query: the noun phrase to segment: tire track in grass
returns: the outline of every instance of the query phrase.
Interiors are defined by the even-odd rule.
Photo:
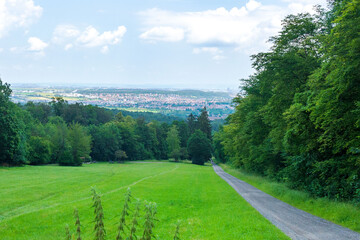
[[[0,223],[4,222],[9,221],[20,216],[36,212],[53,208],[64,205],[72,204],[75,203],[90,199],[93,197],[92,196],[86,197],[85,197],[75,200],[67,202],[52,204],[54,205],[46,206],[26,211],[16,214],[16,212],[24,208],[25,207],[20,207],[10,211],[6,212],[2,215],[0,215]],[[176,165],[175,168],[153,175],[142,178],[130,184],[108,191],[104,193],[101,193],[101,196],[107,195],[120,191],[120,190],[134,186],[139,183],[149,179],[157,177],[177,170],[179,167],[179,165]],[[14,216],[11,214],[15,212]]]

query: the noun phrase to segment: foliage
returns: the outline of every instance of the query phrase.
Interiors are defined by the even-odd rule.
[[[150,240],[155,237],[153,231],[154,226],[155,228],[155,222],[156,220],[155,216],[157,213],[157,207],[156,203],[146,202],[145,203],[145,214],[144,219],[145,217],[144,228],[143,233],[141,238],[139,239],[142,240]]]
[[[137,226],[139,225],[138,220],[140,213],[141,202],[137,199],[133,215],[133,218],[131,224],[131,229],[125,219],[129,216],[130,209],[130,205],[132,197],[130,188],[129,187],[125,195],[125,199],[123,209],[121,214],[120,219],[116,240],[124,240],[122,239],[132,240],[139,239],[136,235]],[[100,196],[93,187],[92,190],[92,196],[95,219],[94,222],[95,223],[94,230],[95,240],[104,240],[106,236],[106,232],[104,226],[104,215]],[[157,208],[155,203],[145,202],[145,209],[144,218],[143,233],[139,240],[147,240],[156,239],[156,238],[153,232],[153,229],[157,220],[155,216],[157,212]],[[74,212],[77,240],[81,240],[81,232],[79,215],[77,209],[75,209]],[[68,225],[66,225],[66,239],[71,239],[71,234]],[[179,228],[177,228],[174,238],[178,239],[179,232]]]
[[[187,149],[190,156],[193,164],[204,165],[204,163],[210,160],[212,150],[210,141],[207,137],[202,131],[198,130],[196,130],[191,136],[189,139]]]
[[[46,164],[50,162],[50,155],[51,157],[50,150],[50,145],[49,141],[43,138],[36,136],[31,136],[29,141],[28,142],[29,146],[28,153],[28,157],[29,163],[33,165],[37,165]]]
[[[330,10],[326,12],[318,7],[315,15],[306,14],[290,15],[284,19],[282,31],[270,40],[273,45],[270,52],[257,54],[252,57],[256,73],[245,80],[243,90],[234,100],[236,111],[229,117],[228,124],[214,137],[215,154],[220,161],[229,160],[236,166],[288,183],[291,187],[304,190],[316,196],[360,201],[360,193],[358,189],[360,182],[359,152],[360,146],[359,106],[360,98],[359,72],[360,66],[360,2],[356,0],[330,1]]]
[[[71,166],[78,166],[82,165],[82,162],[89,158],[89,155],[91,151],[91,136],[87,133],[85,128],[79,124],[75,123],[70,125],[69,129],[68,140],[71,147],[70,152],[71,156],[67,158],[63,159],[62,158],[59,162],[60,165]]]
[[[76,240],[80,240],[82,239],[81,236],[81,225],[79,216],[78,211],[76,208],[74,211],[75,224],[76,228],[76,232],[77,236]]]
[[[101,200],[101,198],[99,194],[98,195],[96,191],[93,187],[92,190],[92,196],[94,212],[95,217],[94,221],[95,225],[94,226],[95,238],[93,239],[98,240],[104,240],[106,235],[106,232],[104,226],[104,215]]]
[[[212,136],[212,128],[211,123],[205,106],[201,111],[200,115],[197,119],[198,129],[202,131],[206,135],[209,140],[211,140]]]
[[[176,126],[174,126],[176,125],[172,126],[168,132],[166,140],[168,145],[168,149],[169,157],[173,157],[177,162],[180,156],[180,144],[179,133]]]
[[[206,108],[202,109],[200,117],[190,114],[189,121],[176,120],[169,124],[158,118],[163,122],[155,121],[148,122],[143,116],[136,119],[124,113],[94,106],[78,103],[70,104],[61,97],[54,97],[50,103],[39,103],[29,102],[24,105],[17,106],[11,102],[9,97],[11,93],[10,85],[1,83],[1,101],[0,109],[3,113],[0,119],[0,124],[4,130],[0,133],[0,147],[1,151],[0,160],[1,165],[20,165],[25,163],[40,164],[57,163],[64,166],[80,166],[83,162],[102,161],[112,162],[116,161],[154,159],[162,160],[171,157],[176,160],[185,159],[189,156],[187,150],[187,144],[191,133],[198,129],[204,132],[211,140],[211,125]]]
[[[115,153],[115,157],[116,161],[121,162],[122,162],[126,159],[128,158],[128,157],[125,151],[119,150],[118,149]]]
[[[121,213],[118,230],[118,234],[117,235],[116,240],[120,240],[125,239],[121,236],[124,232],[125,234],[125,229],[127,226],[126,222],[126,218],[129,214],[129,209],[130,209],[129,205],[131,201],[132,196],[131,195],[131,191],[129,187],[125,195],[125,197],[123,209]]]
[[[23,136],[24,127],[21,121],[21,113],[17,106],[10,101],[10,96],[12,91],[9,84],[5,83],[3,84],[2,80],[0,79],[0,140],[0,165],[20,165],[25,163],[24,152],[25,145],[24,144],[24,134]]]

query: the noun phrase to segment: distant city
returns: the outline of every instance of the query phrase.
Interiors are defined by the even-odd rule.
[[[182,117],[186,117],[188,114],[193,113],[197,114],[201,108],[206,107],[209,112],[209,116],[211,120],[224,119],[234,111],[232,100],[235,94],[231,92],[221,91],[182,90],[145,89],[131,89],[109,88],[58,88],[54,87],[50,88],[42,87],[13,87],[12,101],[19,103],[25,103],[29,101],[38,102],[50,102],[55,97],[61,97],[70,103],[76,102],[86,104],[96,105],[112,109],[117,109],[131,111],[144,111],[153,112]]]

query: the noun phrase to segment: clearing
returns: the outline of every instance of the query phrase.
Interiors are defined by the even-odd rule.
[[[65,239],[65,225],[69,223],[71,231],[74,231],[73,209],[78,207],[84,239],[92,239],[93,227],[93,213],[90,188],[94,187],[101,193],[104,210],[107,239],[114,239],[122,206],[124,194],[127,188],[131,187],[134,197],[158,203],[158,222],[154,230],[158,239],[172,239],[177,221],[181,221],[180,233],[182,239],[290,239],[262,216],[241,197],[224,181],[214,172],[211,166],[199,166],[183,163],[157,162],[151,164],[145,163],[110,164],[105,163],[86,165],[81,167],[39,166],[29,166],[13,168],[0,168],[0,239]]]

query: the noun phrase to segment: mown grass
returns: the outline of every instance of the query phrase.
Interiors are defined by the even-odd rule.
[[[76,207],[79,211],[84,239],[93,239],[93,213],[90,189],[93,186],[101,193],[105,217],[105,227],[107,231],[107,239],[115,239],[118,222],[122,207],[124,193],[129,186],[134,196],[141,199],[156,202],[158,206],[158,220],[155,230],[157,239],[171,239],[175,231],[177,220],[181,221],[180,233],[182,239],[288,239],[283,233],[264,218],[243,199],[225,182],[216,175],[210,166],[197,166],[189,164],[164,162],[164,163],[93,164],[80,167],[40,166],[30,166],[14,168],[0,168],[0,239],[4,240],[13,239],[64,239],[66,222],[70,225],[71,230],[74,231],[73,209]]]
[[[360,232],[360,207],[350,203],[334,201],[326,198],[317,198],[311,197],[308,193],[288,188],[284,183],[275,182],[265,177],[245,172],[239,169],[236,169],[229,165],[224,164],[219,165],[228,173],[277,198],[293,206],[320,217],[358,232]]]

